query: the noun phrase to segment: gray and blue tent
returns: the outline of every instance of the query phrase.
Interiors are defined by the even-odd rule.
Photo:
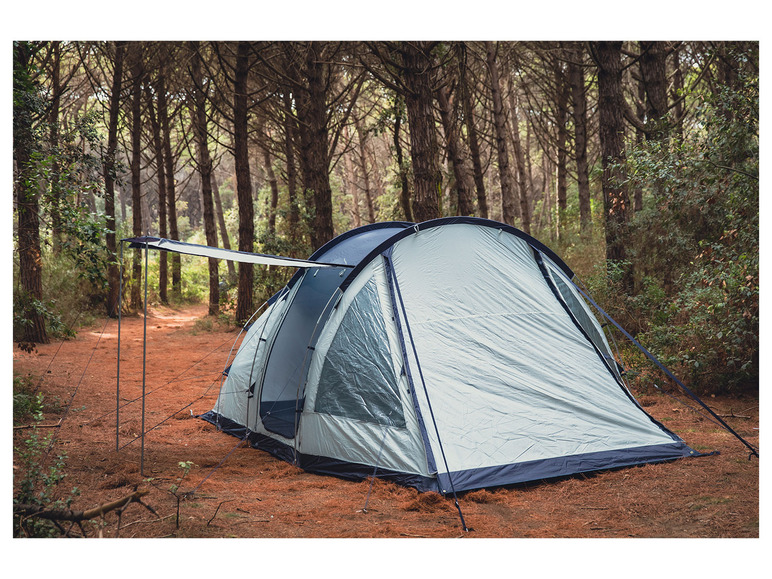
[[[357,228],[336,238],[317,250],[247,329],[224,378],[216,404],[203,418],[224,430],[308,471],[359,479],[373,474],[408,486],[445,493],[526,482],[580,473],[668,460],[698,454],[644,411],[628,390],[600,324],[572,280],[574,274],[556,254],[529,235],[499,222],[473,218],[446,218],[418,224],[399,222],[380,223]]]

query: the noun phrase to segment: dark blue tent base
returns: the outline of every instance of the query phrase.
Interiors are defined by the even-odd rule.
[[[451,472],[453,487],[458,492],[490,487],[520,485],[541,481],[646,464],[664,462],[686,457],[705,456],[680,441],[666,444],[592,453],[486,468]],[[312,473],[331,475],[348,480],[360,480],[372,476],[375,470],[373,466],[346,462],[331,458],[298,453],[290,446],[262,434],[249,432],[247,438],[252,447],[265,451],[278,458]],[[436,478],[406,473],[401,473],[378,468],[375,473],[377,477],[424,492],[435,491],[444,494],[450,493],[451,485],[447,474],[441,474]],[[246,433],[245,427],[212,411],[198,416],[230,435],[243,439]]]

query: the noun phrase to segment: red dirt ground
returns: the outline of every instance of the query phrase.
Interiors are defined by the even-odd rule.
[[[14,373],[39,383],[47,404],[43,424],[57,424],[54,452],[66,452],[66,478],[60,486],[64,497],[74,485],[81,489],[71,508],[85,510],[130,494],[136,487],[150,489],[143,501],[157,512],[157,517],[137,503],[126,508],[119,526],[116,514],[109,513],[102,524],[85,527],[90,536],[121,537],[456,537],[503,538],[528,537],[759,537],[759,459],[749,460],[745,447],[725,430],[669,397],[659,394],[639,398],[648,411],[700,452],[718,450],[721,454],[545,482],[529,486],[470,492],[459,496],[460,507],[471,532],[463,533],[453,501],[375,480],[365,513],[370,481],[353,482],[307,473],[258,450],[237,446],[237,440],[194,416],[210,410],[216,401],[220,375],[237,332],[207,327],[203,305],[180,309],[154,308],[147,322],[146,429],[143,473],[140,468],[141,396],[143,317],[123,318],[121,331],[120,450],[116,452],[116,382],[118,323],[114,319],[80,331],[76,339],[40,346],[31,354],[14,349]],[[759,443],[759,408],[757,398],[711,398],[707,402],[756,448]],[[14,428],[14,445],[18,445],[30,430]],[[184,460],[194,465],[182,480]],[[180,503],[170,489],[179,485]]]

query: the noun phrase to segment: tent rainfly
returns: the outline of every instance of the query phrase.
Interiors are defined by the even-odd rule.
[[[452,492],[526,482],[598,470],[663,461],[699,454],[645,412],[628,390],[603,331],[583,297],[572,282],[573,273],[560,258],[538,241],[509,225],[476,218],[445,218],[422,223],[388,222],[363,226],[337,237],[315,252],[249,327],[225,375],[215,407],[201,418],[307,471],[353,478],[375,475],[425,491]]]

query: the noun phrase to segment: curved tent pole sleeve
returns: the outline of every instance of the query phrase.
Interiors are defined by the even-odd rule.
[[[650,352],[641,344],[605,311],[584,291],[571,279],[572,284],[589,303],[611,323],[669,378],[675,383],[689,396],[701,406],[725,428],[729,432],[733,435],[751,451],[751,455],[754,455],[759,458],[758,450],[745,440],[735,431],[718,415],[710,408],[690,389],[669,370]]]
[[[460,507],[450,471],[447,462],[439,431],[429,397],[428,392],[410,327],[405,308],[404,303],[391,259],[391,248],[384,255],[387,272],[387,277],[389,277],[393,305],[396,309],[396,301],[398,298],[400,308],[404,318],[405,324],[412,347],[413,353],[416,363],[430,414],[448,478],[449,484],[464,532],[470,531],[466,524]],[[403,355],[404,353],[404,336],[400,327],[401,342],[403,343]],[[399,312],[396,312],[395,320],[399,320]],[[405,355],[405,365],[407,370],[407,358]],[[428,442],[427,440],[427,455],[428,453]]]

